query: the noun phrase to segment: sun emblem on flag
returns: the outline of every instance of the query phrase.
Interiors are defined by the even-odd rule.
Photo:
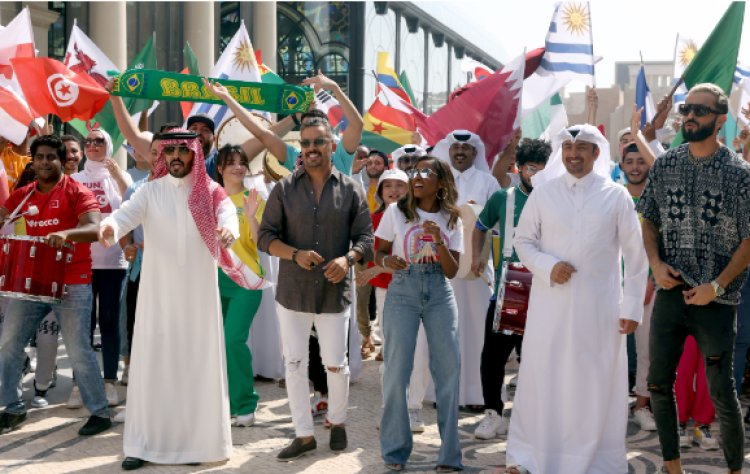
[[[588,31],[590,20],[587,6],[583,4],[575,3],[566,4],[563,10],[563,22],[567,30],[572,34],[581,35]]]
[[[240,44],[233,53],[233,67],[243,73],[246,67],[249,72],[255,67],[255,59],[251,45],[247,42],[241,40]]]
[[[686,67],[690,64],[694,57],[697,53],[698,48],[696,44],[693,40],[687,40],[683,45],[681,49],[678,54],[680,64],[682,67]]]

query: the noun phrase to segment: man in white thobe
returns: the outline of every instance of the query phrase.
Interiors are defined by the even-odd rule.
[[[128,408],[124,433],[124,470],[138,469],[147,461],[168,464],[215,462],[227,459],[231,453],[231,434],[222,319],[217,279],[217,260],[225,268],[225,250],[240,233],[235,208],[219,186],[207,177],[200,143],[194,132],[175,130],[160,135],[159,155],[150,181],[139,188],[121,208],[103,221],[100,228],[100,242],[111,244],[142,223],[144,234],[143,268],[137,305],[127,398]]]
[[[459,313],[459,338],[461,362],[459,405],[483,410],[484,401],[480,371],[486,313],[492,293],[494,274],[492,266],[488,264],[481,278],[477,278],[471,271],[466,278],[456,277],[451,282]],[[441,152],[439,148],[446,147],[458,194],[457,205],[475,204],[477,216],[494,192],[500,189],[497,179],[489,173],[489,168],[486,161],[484,144],[479,136],[466,130],[455,130],[446,136],[436,148],[439,157]],[[473,228],[473,222],[465,223],[468,227],[469,241]],[[465,258],[472,259],[469,252]]]
[[[608,159],[608,144],[599,131],[591,125],[578,125],[562,131],[557,141],[558,152],[540,180],[534,179],[534,190],[525,206],[515,233],[514,245],[520,260],[533,274],[523,353],[509,431],[507,459],[509,473],[564,474],[626,473],[628,469],[625,444],[628,410],[627,364],[625,335],[633,332],[641,320],[648,267],[639,224],[632,199],[625,188],[612,182],[608,175],[608,166],[597,166]],[[624,259],[624,287],[621,268]]]

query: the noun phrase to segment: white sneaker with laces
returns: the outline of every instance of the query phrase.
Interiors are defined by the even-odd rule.
[[[70,409],[75,409],[83,407],[82,400],[80,394],[79,388],[75,385],[74,385],[69,398],[67,402],[66,407]]]
[[[125,422],[126,416],[126,410],[124,409],[116,413],[113,419],[114,422],[123,423]]]
[[[694,444],[705,450],[717,450],[719,447],[717,439],[712,436],[709,426],[703,425],[701,426],[695,426],[693,434],[693,444]]]
[[[105,393],[109,406],[114,406],[119,405],[120,401],[118,393],[114,383],[106,382],[105,385]]]
[[[425,430],[424,423],[421,416],[421,409],[409,409],[409,416],[410,428],[413,433],[423,433]]]
[[[687,429],[686,425],[680,425],[678,430],[679,434],[679,443],[680,447],[687,448],[691,447],[692,443],[691,444],[691,439]]]
[[[634,415],[635,420],[643,431],[654,431],[657,429],[654,417],[651,411],[647,407],[643,407],[634,411],[633,415]]]
[[[507,434],[508,427],[508,423],[502,415],[498,414],[496,410],[490,409],[486,409],[484,417],[476,429],[474,434],[475,438],[489,440],[487,439],[492,439],[499,435],[503,435]]]
[[[235,417],[232,426],[241,427],[249,427],[255,424],[255,413],[251,413],[247,415],[240,415]]]

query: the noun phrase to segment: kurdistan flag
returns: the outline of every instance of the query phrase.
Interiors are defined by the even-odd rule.
[[[557,133],[568,125],[567,114],[563,104],[559,93],[555,93],[550,99],[544,102],[526,116],[522,118],[521,125],[523,138],[540,138],[544,140],[551,141],[557,134]]]

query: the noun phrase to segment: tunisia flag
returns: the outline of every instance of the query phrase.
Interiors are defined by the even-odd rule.
[[[56,114],[64,123],[75,118],[87,121],[94,117],[104,106],[109,98],[109,93],[89,76],[76,74],[59,61],[49,58],[14,58],[10,60],[29,106],[39,117],[48,114]]]

